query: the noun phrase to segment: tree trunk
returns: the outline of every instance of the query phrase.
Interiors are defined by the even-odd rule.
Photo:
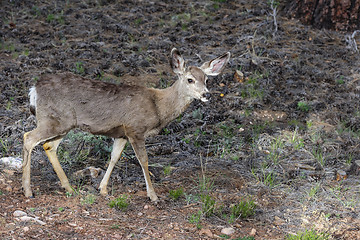
[[[298,18],[305,24],[310,24],[317,28],[323,28],[339,30],[343,31],[347,31],[360,30],[360,0],[290,0],[285,8],[292,16]]]

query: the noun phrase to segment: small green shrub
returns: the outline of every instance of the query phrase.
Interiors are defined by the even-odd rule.
[[[113,226],[112,224],[110,228],[113,229],[119,229],[120,227],[120,225],[118,224],[113,224]]]
[[[163,135],[167,135],[171,134],[171,131],[169,129],[165,128],[163,128],[162,131],[161,135],[162,134]]]
[[[307,230],[304,232],[300,232],[295,235],[290,235],[285,239],[288,240],[325,240],[329,239],[329,234],[325,233],[319,233],[314,230]]]
[[[308,195],[309,199],[312,199],[316,197],[316,196],[319,192],[320,188],[320,184],[317,184],[317,185],[313,187],[309,190]]]
[[[231,208],[230,221],[231,223],[235,221],[238,218],[246,219],[247,218],[254,215],[256,205],[253,200],[242,200],[244,201],[239,201],[241,202],[237,204],[232,207]]]
[[[191,215],[189,219],[189,222],[193,224],[196,224],[196,226],[199,230],[200,229],[203,227],[200,224],[202,216],[202,213],[200,209],[197,213]]]
[[[81,204],[84,205],[93,205],[91,204],[95,203],[96,199],[96,196],[92,194],[90,194],[86,196],[81,200]]]
[[[170,198],[171,198],[176,201],[177,200],[182,196],[184,195],[184,192],[182,187],[179,188],[174,190],[170,190],[169,192]]]
[[[209,195],[203,194],[200,198],[202,205],[202,213],[203,213],[205,217],[209,217],[213,215],[215,211],[216,201],[213,197]]]
[[[270,188],[274,188],[274,187],[278,186],[278,182],[277,175],[275,172],[271,171],[266,171],[268,170],[268,166],[264,166],[261,171],[262,171],[262,176],[260,177],[259,178],[256,174],[252,169],[252,173],[258,180],[258,181],[262,182],[262,183]]]
[[[84,62],[76,62],[75,65],[75,67],[73,71],[77,74],[82,75],[84,75],[85,71],[85,69],[83,63]]]
[[[165,176],[169,176],[171,174],[172,168],[171,170],[171,165],[167,165],[169,166],[165,166],[163,169],[163,172]]]
[[[114,208],[114,207],[119,210],[125,211],[128,207],[129,203],[128,198],[128,196],[124,195],[122,195],[120,196],[115,199],[111,201],[110,200],[109,206],[110,208]]]
[[[344,76],[340,76],[337,80],[336,78],[336,84],[341,85],[345,83],[344,78]]]
[[[61,13],[57,14],[58,15],[52,14],[48,14],[46,20],[47,22],[52,23],[64,24],[65,22],[64,16],[62,11]]]
[[[255,240],[255,238],[251,236],[246,236],[248,237],[240,237],[233,240]]]
[[[55,20],[55,15],[53,14],[48,14],[46,21],[49,22],[51,22]]]
[[[304,112],[308,112],[310,109],[310,107],[307,102],[303,101],[299,101],[297,106],[300,111]]]

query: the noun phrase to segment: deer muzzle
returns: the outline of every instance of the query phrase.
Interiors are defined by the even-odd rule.
[[[206,93],[203,93],[200,99],[201,101],[206,102],[210,100],[211,94],[208,92],[204,92]]]

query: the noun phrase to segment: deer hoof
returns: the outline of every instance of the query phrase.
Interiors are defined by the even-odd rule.
[[[152,193],[153,194],[149,194],[148,197],[152,200],[150,201],[154,202],[158,201],[158,198],[156,194]]]
[[[100,194],[103,196],[107,196],[108,194],[108,192],[106,188],[101,188],[100,190]]]
[[[30,198],[34,198],[31,190],[27,190],[29,191],[25,190],[25,194],[24,192],[25,197]]]

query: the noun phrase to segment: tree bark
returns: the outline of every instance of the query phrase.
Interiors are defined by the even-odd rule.
[[[293,17],[299,18],[302,23],[312,25],[317,28],[324,28],[337,30],[344,31],[349,31],[360,30],[360,0],[290,0],[290,1],[285,8]]]

